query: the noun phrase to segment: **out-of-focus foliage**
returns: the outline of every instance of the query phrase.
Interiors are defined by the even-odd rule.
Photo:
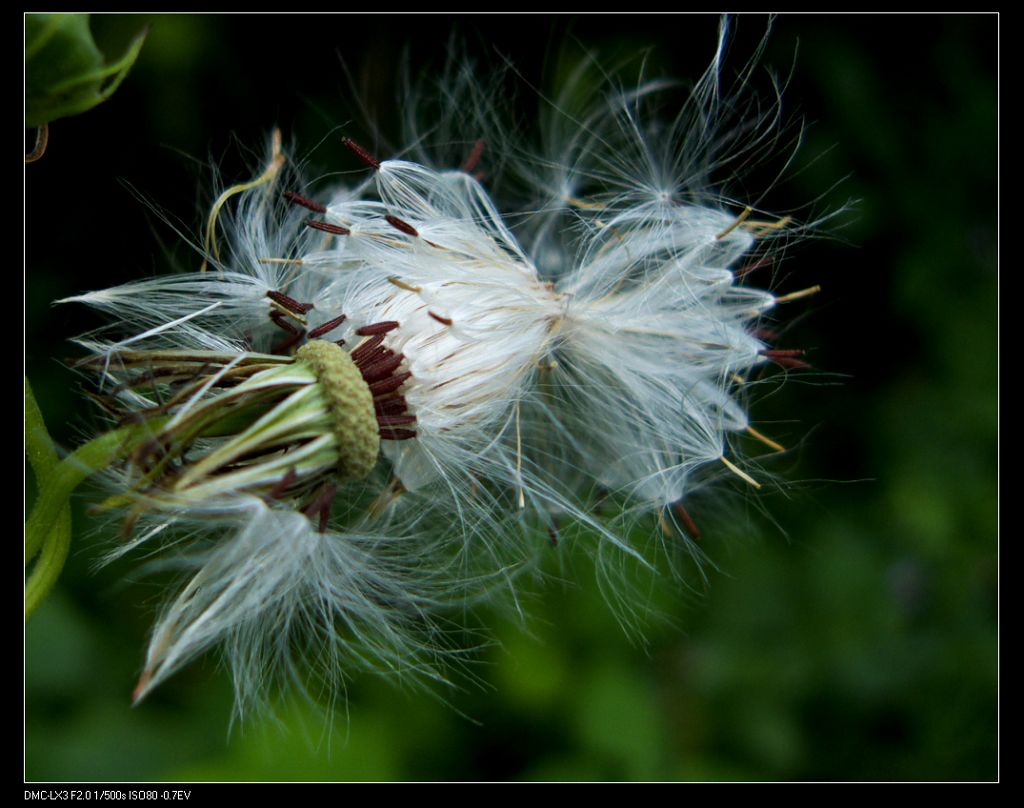
[[[549,551],[552,580],[524,605],[528,620],[482,614],[481,624],[499,626],[497,643],[480,649],[470,669],[480,680],[434,698],[367,677],[354,681],[331,722],[307,705],[282,704],[278,722],[254,722],[228,733],[231,685],[212,657],[188,668],[137,709],[128,706],[149,626],[161,598],[160,579],[125,561],[95,572],[94,563],[118,529],[77,529],[65,574],[30,625],[26,638],[26,773],[29,778],[116,779],[991,779],[997,775],[997,568],[996,88],[996,17],[779,17],[763,60],[785,76],[784,110],[808,123],[794,165],[759,204],[801,216],[860,200],[831,235],[794,245],[774,283],[788,290],[820,282],[822,294],[785,312],[785,347],[806,347],[819,373],[796,377],[752,405],[758,427],[792,449],[765,466],[781,480],[776,492],[753,495],[739,486],[693,506],[713,568],[687,578],[689,588],[638,576],[636,599],[664,616],[646,626],[645,643],[622,631],[595,584],[589,561],[571,553],[571,535]],[[196,233],[214,189],[197,199],[208,157],[235,181],[257,163],[270,128],[280,125],[324,183],[362,170],[337,142],[347,133],[385,155],[392,145],[363,128],[367,114],[389,133],[400,116],[394,89],[404,45],[414,76],[442,65],[453,23],[443,17],[179,17],[96,17],[97,39],[119,49],[143,25],[151,26],[148,44],[115,101],[68,123],[74,149],[35,164],[27,180],[27,371],[56,442],[72,447],[85,425],[73,375],[53,360],[75,354],[65,339],[98,323],[85,313],[50,300],[159,271],[197,267],[197,256],[119,181],[170,213],[185,233]],[[543,71],[567,44],[600,49],[610,63],[650,46],[649,71],[695,78],[710,59],[717,23],[713,17],[468,18],[457,27],[481,62],[506,54],[529,86],[544,86]],[[741,17],[732,51],[750,53],[765,29],[763,18]],[[733,192],[758,196],[775,178],[769,170]],[[81,498],[74,513],[75,526],[97,525]]]
[[[89,28],[89,14],[27,14],[25,18],[25,125],[29,127],[40,126],[56,119],[79,114],[88,110],[105,100],[115,91],[137,59],[144,40],[144,34],[136,36],[119,60],[104,66],[104,57],[94,41]]]

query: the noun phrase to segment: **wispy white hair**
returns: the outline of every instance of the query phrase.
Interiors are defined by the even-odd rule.
[[[727,462],[738,435],[750,428],[745,389],[770,356],[758,328],[779,298],[746,282],[744,262],[764,259],[779,228],[770,220],[745,222],[757,203],[733,199],[711,179],[715,171],[736,172],[774,147],[778,106],[747,107],[741,99],[754,59],[731,90],[721,88],[726,31],[724,23],[709,68],[668,123],[653,114],[679,86],[651,78],[627,89],[608,77],[595,94],[581,70],[545,106],[538,145],[511,131],[469,67],[451,69],[441,92],[441,121],[467,123],[497,157],[482,180],[475,174],[478,152],[461,168],[432,157],[430,130],[416,134],[405,154],[380,161],[353,147],[373,172],[352,187],[330,189],[301,205],[318,212],[323,232],[304,229],[310,212],[253,189],[223,221],[225,247],[206,273],[152,279],[73,298],[119,315],[135,329],[125,338],[94,334],[82,343],[98,355],[111,355],[127,344],[157,349],[266,350],[276,336],[267,292],[282,292],[315,306],[308,327],[343,313],[349,317],[336,333],[354,347],[373,323],[391,323],[380,339],[411,374],[400,391],[416,421],[416,440],[384,440],[379,466],[368,479],[342,487],[328,530],[321,532],[292,504],[225,495],[169,516],[193,539],[175,555],[191,571],[187,583],[166,608],[153,633],[139,697],[207,648],[221,646],[233,670],[240,706],[259,700],[273,681],[307,682],[306,659],[330,687],[352,663],[439,679],[439,629],[456,604],[516,591],[516,581],[567,520],[585,527],[575,535],[607,551],[648,564],[635,524],[686,499]],[[596,502],[612,496],[631,518],[604,518]],[[162,532],[159,520],[138,542]],[[488,188],[511,189],[508,202]]]

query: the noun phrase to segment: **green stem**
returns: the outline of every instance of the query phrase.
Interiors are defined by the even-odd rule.
[[[81,447],[58,464],[41,486],[34,508],[26,524],[26,547],[29,552],[40,546],[57,519],[60,510],[74,489],[92,473],[109,465],[131,446],[131,439],[139,430],[139,425],[132,425],[117,429],[99,436]]]
[[[25,381],[25,437],[26,453],[33,471],[40,485],[58,462],[58,456],[46,429],[42,414],[32,392],[30,384],[26,376]],[[38,551],[40,547],[29,548],[26,544],[26,564]]]
[[[71,541],[71,527],[70,508],[66,506],[61,510],[56,523],[43,546],[41,553],[25,583],[25,618],[28,619],[52,588],[61,572],[69,552]]]
[[[42,546],[41,555],[25,585],[25,613],[26,619],[31,615],[53,585],[62,569],[70,548],[71,526],[71,508],[65,504],[59,511],[56,522]],[[43,418],[26,377],[25,382],[25,429],[26,453],[40,487],[58,464],[58,456],[46,429]],[[26,540],[26,565],[40,550],[38,545],[30,547]]]
[[[73,490],[92,473],[107,466],[129,449],[144,432],[141,425],[126,426],[101,435],[78,449],[63,461],[59,461],[27,379],[25,386],[26,450],[38,483],[38,495],[26,525],[25,538],[25,560],[26,566],[38,553],[39,557],[26,583],[25,599],[26,619],[32,613],[52,587],[60,573],[67,557],[71,538],[71,514],[68,501]]]

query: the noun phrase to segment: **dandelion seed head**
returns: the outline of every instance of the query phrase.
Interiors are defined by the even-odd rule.
[[[473,69],[451,67],[438,94],[442,111],[402,154],[377,156],[347,137],[344,142],[366,176],[319,193],[288,172],[275,145],[259,180],[228,188],[217,197],[204,252],[205,269],[70,297],[114,316],[120,322],[79,339],[108,390],[112,412],[144,423],[150,431],[108,475],[116,491],[104,505],[128,511],[125,551],[147,545],[172,556],[189,577],[157,622],[136,696],[141,698],[196,656],[217,645],[233,670],[240,709],[264,699],[273,683],[308,684],[303,655],[316,659],[314,679],[330,691],[353,666],[439,679],[445,609],[517,594],[519,579],[545,548],[577,535],[592,543],[601,581],[626,622],[643,609],[608,584],[625,563],[651,564],[637,535],[669,526],[697,539],[696,523],[683,504],[709,479],[729,472],[756,486],[735,448],[739,434],[754,434],[748,410],[748,378],[772,364],[795,370],[805,364],[796,352],[768,345],[763,323],[778,304],[802,296],[756,288],[744,269],[771,256],[771,240],[789,224],[730,198],[714,173],[737,174],[776,146],[778,108],[741,101],[754,62],[743,68],[733,89],[722,87],[724,26],[709,69],[667,120],[661,113],[681,85],[644,76],[628,87],[609,78],[593,92],[592,62],[570,76],[562,94],[544,98],[535,140],[509,125]],[[467,145],[455,162],[429,158],[432,140]],[[620,515],[608,517],[598,501],[611,498]],[[452,124],[475,131],[449,134]]]

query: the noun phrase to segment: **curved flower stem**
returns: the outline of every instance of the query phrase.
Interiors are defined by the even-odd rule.
[[[70,547],[71,527],[71,508],[66,504],[60,510],[55,524],[42,546],[41,555],[25,584],[25,618],[29,617],[51,588],[63,567]],[[46,429],[42,414],[34,398],[29,382],[25,378],[25,439],[28,458],[40,487],[58,464],[58,456]],[[38,545],[30,547],[26,541],[26,565],[40,549]]]
[[[26,583],[25,596],[26,620],[53,586],[62,569],[70,547],[71,531],[71,515],[68,500],[72,491],[92,473],[108,465],[121,454],[139,429],[138,425],[120,428],[100,436],[81,447],[64,460],[59,461],[26,377],[25,389],[26,450],[38,483],[38,496],[26,525],[25,540],[25,560],[26,566],[38,553],[39,557]]]
[[[66,505],[61,511],[56,524],[47,539],[31,573],[25,583],[25,618],[28,619],[52,588],[62,570],[69,551],[71,540],[71,527],[70,508]]]
[[[25,381],[25,437],[26,453],[40,489],[59,462],[59,458],[48,433],[42,414],[34,397],[29,381],[26,376]],[[40,550],[43,536],[37,541],[30,543],[26,540],[25,553],[25,561],[27,565]],[[70,532],[70,509],[66,507],[60,512],[56,533],[61,529],[66,521]]]
[[[39,495],[26,525],[26,555],[33,554],[42,544],[47,534],[58,518],[60,509],[75,488],[92,473],[108,465],[124,451],[136,429],[132,427],[124,427],[101,435],[78,449],[56,466],[40,488]]]

